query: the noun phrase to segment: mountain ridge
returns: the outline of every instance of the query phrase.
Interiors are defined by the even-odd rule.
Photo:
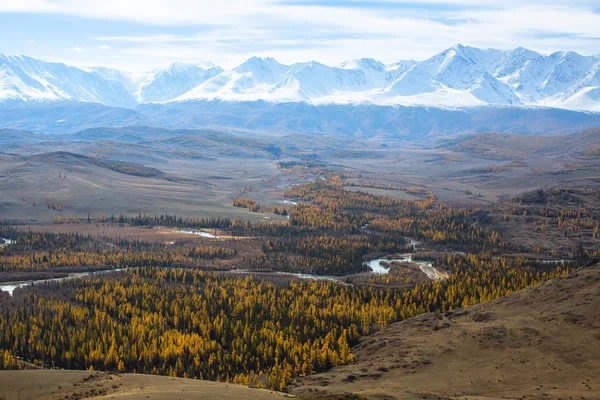
[[[234,68],[226,70],[211,63],[173,63],[166,68],[135,75],[109,68],[98,67],[85,70],[59,63],[50,63],[26,56],[8,56],[0,53],[0,104],[24,104],[61,101],[92,102],[115,107],[134,108],[141,104],[214,100],[240,102],[261,100],[273,103],[302,102],[314,104],[343,104],[412,105],[455,108],[487,105],[538,106],[583,111],[600,112],[600,55],[584,56],[568,50],[545,55],[521,47],[509,50],[481,49],[458,44],[423,61],[400,61],[387,64],[368,58],[349,60],[333,67],[314,61],[284,65],[271,58],[252,57]]]

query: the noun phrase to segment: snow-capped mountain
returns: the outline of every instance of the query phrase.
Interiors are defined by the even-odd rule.
[[[457,45],[421,62],[403,61],[387,65],[369,58],[346,61],[335,68],[315,62],[301,63],[285,66],[272,59],[253,58],[233,70],[223,72],[174,100],[179,101],[202,100],[248,101],[261,99],[272,102],[307,102],[322,104],[371,103],[377,104],[420,105],[455,107],[482,105],[545,106],[583,110],[600,111],[600,105],[597,100],[600,83],[600,56],[587,57],[571,52],[559,52],[545,56],[523,48],[506,51],[491,49],[479,49],[467,46]]]
[[[135,75],[108,68],[96,68],[84,70],[55,63],[49,63],[23,56],[0,56],[0,102],[39,102],[58,101],[97,102],[105,105],[131,107],[146,103],[162,103],[203,100],[244,101],[262,100],[275,103],[304,102],[315,104],[347,104],[418,105],[456,107],[488,105],[543,106],[579,110],[600,111],[600,56],[583,56],[573,52],[560,52],[544,55],[522,48],[506,51],[457,45],[423,61],[400,61],[387,65],[369,58],[350,60],[333,67],[315,61],[285,65],[271,58],[253,57],[231,70],[225,70],[211,63],[195,64],[175,63],[166,68]]]
[[[173,63],[167,69],[155,71],[149,83],[140,86],[136,94],[136,98],[142,103],[166,101],[172,100],[193,89],[204,82],[223,72],[223,69],[208,62],[200,64],[195,64]]]
[[[203,98],[202,99],[236,97],[240,100],[248,100],[265,99],[270,100],[268,93],[270,87],[281,81],[284,73],[290,68],[281,64],[271,58],[264,58],[252,57],[237,67],[229,71],[224,71],[213,78],[207,80],[193,89],[177,98],[183,100]]]
[[[6,56],[0,53],[0,102],[36,102],[59,101],[92,102],[106,105],[124,107],[132,107],[136,105],[136,101],[133,96],[120,82],[106,78],[93,71],[85,71],[59,63],[49,63],[25,56]]]
[[[210,62],[206,62],[197,64],[189,64],[176,62],[163,69],[158,69],[148,72],[136,74],[127,73],[114,69],[99,67],[90,68],[92,71],[96,72],[106,79],[116,81],[122,84],[127,91],[134,96],[138,103],[144,103],[168,101],[178,97],[193,89],[207,80],[223,72],[223,69]]]

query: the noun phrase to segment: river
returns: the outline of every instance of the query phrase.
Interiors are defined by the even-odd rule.
[[[214,235],[204,231],[192,230],[181,229],[176,232],[187,234],[196,235],[203,237],[210,238],[219,238],[219,236]]]
[[[402,262],[411,262],[418,265],[421,270],[426,274],[429,279],[436,281],[445,279],[446,277],[438,272],[433,266],[431,262],[423,261],[412,261],[412,254],[405,254],[398,258],[381,258],[365,262],[364,265],[370,267],[372,273],[380,275],[389,273],[389,268],[381,263]],[[118,269],[112,269],[86,272],[76,273],[72,273],[64,277],[29,281],[10,282],[0,283],[0,290],[8,292],[12,296],[15,289],[27,286],[33,286],[40,284],[88,277],[100,274],[123,271],[125,269],[122,268]],[[272,274],[285,275],[297,277],[302,279],[327,280],[340,282],[346,276],[333,276],[299,273],[281,272],[274,271],[267,274]],[[194,234],[207,237],[219,238],[206,232],[196,231],[185,231],[181,230],[180,232]],[[243,274],[253,274],[261,272],[248,270],[222,271]]]
[[[298,202],[287,200],[282,200],[277,202],[280,204],[291,205],[295,206],[298,205]]]
[[[0,290],[7,292],[12,296],[14,290],[21,287],[30,286],[34,286],[38,284],[42,284],[46,283],[57,282],[74,279],[83,278],[106,273],[124,271],[123,267],[118,269],[114,269],[93,271],[76,273],[71,273],[66,276],[58,278],[44,279],[38,280],[26,281],[10,282],[0,283]]]
[[[434,268],[432,263],[427,261],[419,261],[413,260],[411,254],[405,254],[398,258],[381,258],[365,262],[365,265],[368,265],[371,269],[373,273],[381,275],[389,273],[389,268],[381,263],[402,262],[410,262],[414,264],[418,265],[422,272],[426,274],[428,278],[435,281],[442,280],[447,277],[441,274]]]
[[[1,241],[2,239],[2,242],[0,242],[0,247],[3,247],[15,243],[15,241],[10,239],[4,238],[0,238]]]
[[[247,270],[233,270],[229,271],[222,271],[226,273],[243,274],[254,274],[258,275],[262,274],[269,275],[278,275],[291,276],[303,279],[320,280],[327,280],[339,282],[344,276],[322,275],[299,273],[286,272],[280,271],[268,271],[270,272]]]

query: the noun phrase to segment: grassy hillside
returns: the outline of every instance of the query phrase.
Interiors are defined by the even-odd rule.
[[[600,288],[600,264],[574,272],[563,278],[556,279],[497,300],[444,314],[435,313],[418,316],[390,326],[367,338],[353,349],[357,357],[352,364],[335,368],[330,371],[298,379],[292,394],[353,392],[370,399],[413,398],[501,399],[508,398],[548,399],[596,399],[600,390]]]

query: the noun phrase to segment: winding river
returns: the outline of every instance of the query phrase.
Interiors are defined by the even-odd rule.
[[[438,272],[433,266],[431,262],[423,261],[412,261],[412,254],[405,254],[397,258],[380,258],[368,261],[363,264],[367,266],[371,269],[371,273],[381,275],[389,273],[389,267],[383,264],[394,262],[411,262],[419,266],[422,272],[426,274],[429,279],[436,281],[445,279],[446,277]],[[123,271],[125,269],[121,268],[119,269],[113,269],[74,273],[69,274],[63,277],[37,280],[0,283],[0,290],[7,292],[12,296],[15,289],[22,287],[54,282],[58,282],[68,280],[89,277],[100,274]],[[346,276],[332,276],[300,273],[280,272],[265,272],[269,274],[293,276],[302,279],[325,280],[340,282]],[[178,232],[199,235],[204,237],[217,238],[219,237],[203,231],[181,230]],[[242,270],[224,271],[233,273],[248,274],[261,273],[256,271]]]
[[[405,254],[398,258],[380,258],[364,262],[364,264],[370,268],[372,274],[382,275],[389,273],[389,268],[384,263],[397,262],[410,262],[419,266],[422,272],[430,279],[436,281],[446,279],[445,275],[439,273],[433,266],[431,262],[425,261],[412,261],[412,254]],[[302,279],[325,280],[340,282],[348,276],[336,276],[309,274],[303,273],[281,272],[261,272],[249,270],[234,270],[229,272],[241,274],[261,274],[284,275],[297,277]]]

